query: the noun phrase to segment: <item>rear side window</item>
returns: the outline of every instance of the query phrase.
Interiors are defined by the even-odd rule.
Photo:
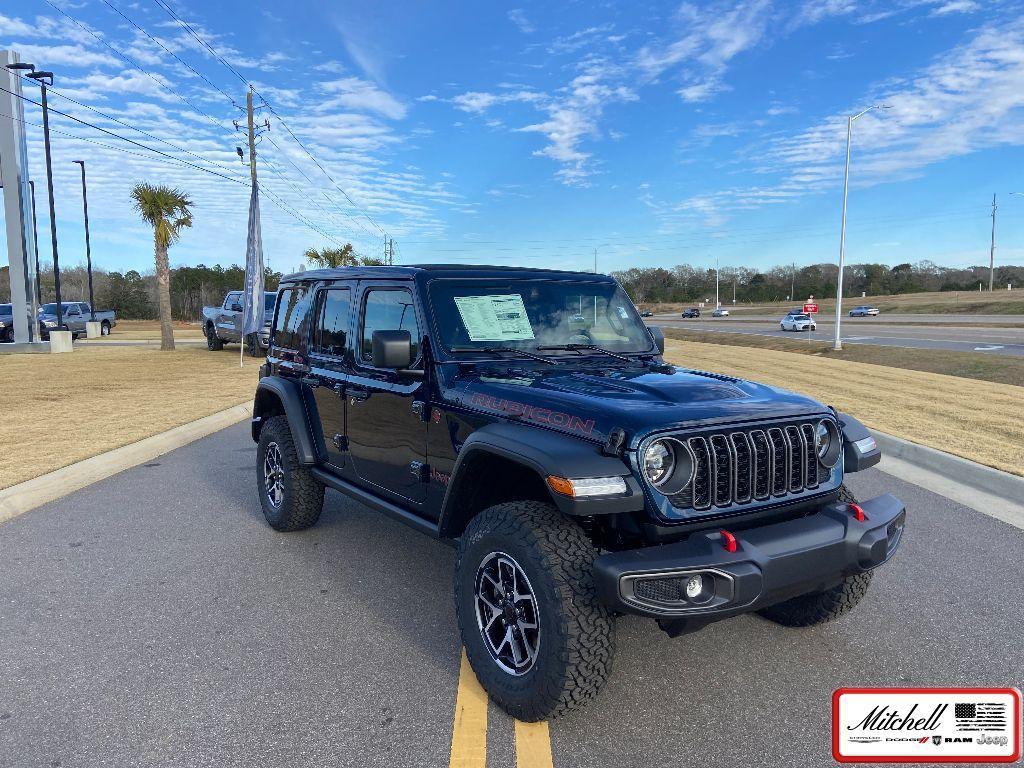
[[[305,327],[306,304],[305,299],[307,291],[304,287],[287,288],[280,293],[274,325],[274,346],[279,348],[300,349]]]
[[[235,304],[241,303],[241,293],[239,292],[228,293],[226,297],[223,308],[230,309]]]
[[[372,361],[372,335],[374,330],[409,330],[412,338],[413,359],[417,358],[420,335],[414,309],[412,294],[406,289],[372,289],[366,292],[363,313],[360,352],[362,361]]]
[[[351,292],[349,288],[331,288],[320,292],[318,316],[314,340],[315,350],[323,355],[341,356],[345,354],[351,303]]]

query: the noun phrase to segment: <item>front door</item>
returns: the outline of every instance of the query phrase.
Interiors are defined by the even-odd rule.
[[[350,454],[356,481],[401,501],[423,504],[426,488],[422,475],[426,449],[426,423],[423,419],[427,386],[424,380],[401,377],[394,371],[373,368],[371,334],[376,330],[409,330],[417,352],[421,337],[412,293],[408,288],[379,285],[369,285],[363,288],[358,323],[358,337],[352,346],[355,358],[355,369],[346,386],[347,410],[346,414]]]
[[[345,384],[352,367],[351,353],[348,342],[351,302],[351,288],[342,286],[331,286],[317,292],[314,306],[315,320],[309,348],[310,372],[306,379],[311,382],[328,462],[340,471],[345,467],[348,452],[345,422]]]

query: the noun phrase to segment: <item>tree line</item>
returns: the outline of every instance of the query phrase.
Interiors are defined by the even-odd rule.
[[[938,291],[977,291],[980,282],[987,290],[989,275],[988,267],[951,268],[938,266],[929,260],[892,266],[881,264],[847,264],[844,275],[844,296],[883,295]],[[719,296],[722,304],[731,303],[735,292],[736,303],[748,303],[807,299],[810,295],[819,298],[835,298],[839,266],[834,264],[822,263],[799,267],[784,265],[765,270],[747,268],[721,267],[719,275]],[[612,273],[636,303],[715,301],[716,270],[688,265],[678,265],[671,268],[656,267],[636,268]],[[1008,283],[1024,289],[1024,266],[998,266],[995,271],[995,289],[1004,289]]]

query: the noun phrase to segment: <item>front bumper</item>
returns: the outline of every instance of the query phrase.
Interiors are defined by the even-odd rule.
[[[876,568],[892,557],[901,540],[906,513],[903,503],[888,493],[860,504],[866,519],[856,520],[849,505],[841,502],[825,505],[814,515],[735,532],[736,552],[726,550],[726,537],[720,532],[698,532],[681,542],[601,555],[595,561],[594,572],[599,598],[613,610],[655,617],[674,625],[665,628],[676,634],[720,619],[760,609],[802,594],[828,589],[843,578]],[[700,575],[706,588],[695,600],[686,598],[683,585],[694,575]]]

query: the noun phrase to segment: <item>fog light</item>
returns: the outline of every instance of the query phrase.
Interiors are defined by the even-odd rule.
[[[688,598],[693,599],[697,598],[701,594],[703,587],[702,577],[699,575],[692,575],[687,581],[685,587],[685,593]]]

